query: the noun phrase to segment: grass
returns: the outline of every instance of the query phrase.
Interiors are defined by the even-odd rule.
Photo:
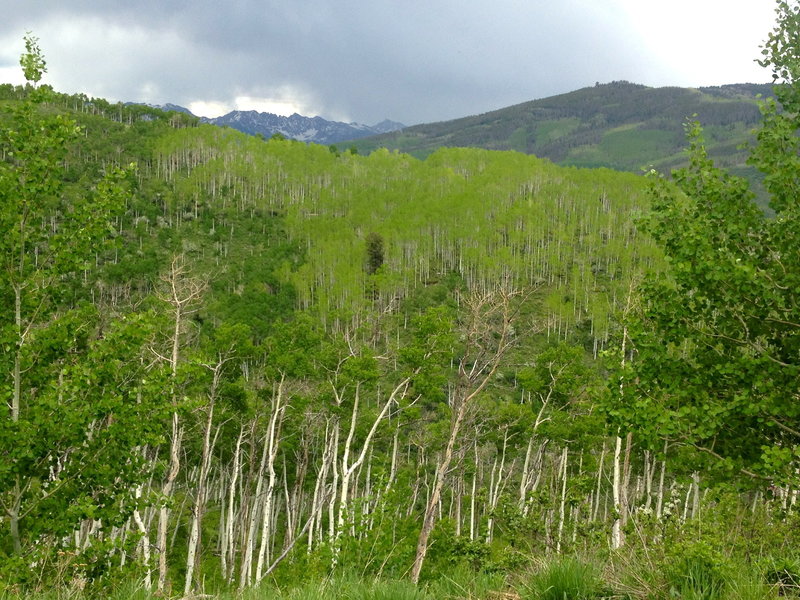
[[[271,583],[241,591],[230,589],[215,595],[197,595],[205,600],[555,600],[773,600],[786,597],[799,597],[800,562],[791,558],[777,559],[743,563],[721,554],[700,543],[687,543],[678,551],[649,554],[630,547],[624,552],[581,557],[557,556],[535,562],[526,573],[514,576],[510,585],[505,574],[476,572],[466,566],[455,566],[424,584],[417,586],[406,579],[381,579],[346,573],[339,576],[278,587]],[[0,591],[0,600],[153,600],[159,597],[145,591],[138,582],[130,581],[102,593],[92,595],[75,587],[25,594]],[[176,593],[173,598],[183,597]]]
[[[595,565],[570,557],[560,557],[544,565],[523,584],[521,596],[523,600],[588,600],[608,597],[609,593],[600,576],[600,572]]]

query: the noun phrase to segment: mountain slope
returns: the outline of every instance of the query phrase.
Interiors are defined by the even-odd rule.
[[[771,85],[741,84],[695,89],[671,87],[653,88],[622,81],[585,88],[569,93],[528,102],[479,115],[443,122],[413,126],[400,131],[356,141],[354,145],[364,153],[383,146],[423,157],[440,147],[477,147],[496,150],[514,150],[547,158],[559,164],[589,167],[605,167],[632,172],[651,165],[666,170],[682,162],[685,143],[682,124],[695,113],[705,127],[711,154],[726,166],[744,168],[745,154],[737,147],[748,139],[750,130],[760,121],[756,95],[771,96]]]

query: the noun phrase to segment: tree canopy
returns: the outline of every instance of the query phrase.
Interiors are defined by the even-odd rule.
[[[742,473],[759,480],[796,480],[800,446],[800,237],[799,147],[800,113],[800,5],[778,1],[778,25],[765,44],[762,65],[772,67],[777,100],[768,99],[762,104],[763,120],[750,161],[762,171],[775,216],[770,218],[756,208],[748,182],[716,168],[707,154],[702,131],[696,121],[688,124],[690,167],[675,173],[673,183],[656,177],[652,189],[653,205],[645,227],[664,251],[668,264],[666,276],[648,278],[641,287],[641,306],[627,325],[634,352],[624,371],[613,415],[630,428],[645,432],[651,440],[668,439],[686,443],[717,459],[729,473]]]

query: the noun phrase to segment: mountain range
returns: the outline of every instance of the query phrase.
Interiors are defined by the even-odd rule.
[[[405,128],[404,124],[387,119],[372,126],[353,122],[349,123],[327,120],[319,116],[307,117],[295,113],[288,117],[267,112],[235,110],[216,118],[198,117],[201,122],[222,126],[226,126],[251,135],[261,135],[267,138],[277,134],[294,140],[328,145],[391,132]],[[195,116],[188,108],[168,103],[160,105],[147,105],[161,110],[178,112]]]
[[[319,116],[307,117],[295,113],[288,117],[265,112],[249,111],[233,111],[217,118],[201,118],[201,121],[221,126],[227,126],[245,133],[267,137],[277,134],[296,140],[327,145],[390,132],[402,129],[405,125],[387,119],[372,126],[356,123],[347,123],[327,120]]]

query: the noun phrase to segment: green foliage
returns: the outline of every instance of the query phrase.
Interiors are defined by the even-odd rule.
[[[265,585],[235,596],[275,598],[494,598],[534,555],[552,558],[530,579],[529,594],[593,598],[617,589],[660,600],[671,593],[704,594],[709,588],[752,598],[789,577],[798,528],[789,488],[777,486],[755,497],[709,487],[713,477],[744,469],[757,476],[791,475],[796,459],[792,435],[796,352],[793,253],[799,245],[789,207],[775,204],[782,221],[763,219],[742,181],[715,170],[699,130],[691,126],[691,163],[674,185],[659,181],[647,199],[644,179],[603,170],[565,169],[518,153],[446,148],[421,161],[385,150],[367,156],[279,139],[256,139],[143,107],[127,107],[38,87],[0,87],[5,161],[0,169],[3,271],[0,296],[20,314],[0,314],[0,389],[10,406],[19,383],[18,419],[0,421],[0,576],[31,591],[55,587],[75,596],[112,594],[119,578],[144,575],[144,548],[152,548],[159,502],[169,504],[168,588],[180,589],[193,516],[201,517],[195,588],[232,598],[252,517],[256,546],[267,495],[272,512],[264,538],[268,563],[288,551]],[[628,151],[627,161],[680,135],[665,97],[681,110],[699,98],[714,117],[706,139],[723,143],[738,110],[753,112],[748,89],[658,93],[626,83],[562,97],[570,110],[540,103],[532,108],[556,118],[514,125],[511,135],[517,148],[545,147],[576,160],[575,143]],[[469,407],[452,451],[421,587],[402,582],[415,555],[419,523],[462,384],[484,366],[504,324],[516,343]],[[625,558],[605,550],[609,521],[613,518],[609,442],[596,404],[602,400],[613,425],[637,429],[627,461],[631,507],[626,552],[641,564],[624,578],[608,576]],[[175,255],[206,289],[180,318],[170,319],[166,274]],[[669,445],[665,511],[652,515],[664,436],[720,456],[715,469],[680,445]],[[470,297],[500,288],[514,290],[512,318],[484,304],[469,327]],[[170,421],[175,412],[180,464],[170,498],[160,492],[169,464]],[[698,518],[682,518],[689,474],[702,472]],[[622,359],[619,351],[592,363],[606,343],[627,333],[625,368],[609,375]],[[644,283],[644,303],[636,307],[637,284],[646,272],[662,273],[661,249],[672,259],[670,273]],[[563,549],[598,552],[590,564],[552,555],[557,539]],[[653,200],[656,215],[644,224],[662,246],[656,249],[636,219]],[[765,181],[787,199],[793,194],[789,176]],[[633,96],[641,112],[635,125],[624,120],[624,105]],[[151,545],[145,546],[131,512],[144,516]],[[170,369],[171,340],[179,341],[179,363]],[[135,176],[111,169],[136,161]],[[17,535],[9,527],[18,500]],[[316,518],[298,539],[314,506]],[[742,321],[750,338],[735,336]]]
[[[594,565],[569,557],[562,557],[545,564],[523,584],[521,596],[524,600],[587,600],[604,598],[608,596],[608,592],[602,582],[599,574]]]
[[[784,556],[767,560],[763,570],[763,576],[766,583],[778,589],[779,596],[800,596],[800,561],[796,558]]]
[[[779,116],[773,101],[767,102],[752,162],[764,171],[776,218],[767,218],[757,209],[747,182],[717,169],[709,157],[699,124],[688,124],[690,167],[675,174],[676,188],[661,179],[654,179],[652,212],[645,227],[664,251],[670,266],[666,277],[647,279],[642,286],[642,305],[627,326],[635,353],[612,389],[618,400],[612,411],[615,423],[640,431],[646,440],[671,439],[693,446],[718,460],[725,477],[744,474],[754,480],[795,480],[800,448],[800,413],[793,393],[800,368],[798,360],[800,316],[796,300],[800,271],[796,248],[800,236],[796,187],[798,135],[797,106],[793,104],[800,83],[791,80],[776,87],[776,96],[788,102]],[[797,52],[797,8],[779,1],[779,24],[767,45],[765,63],[775,67],[777,79],[792,75],[793,53]]]
[[[382,237],[373,231],[366,236],[366,249],[367,259],[366,270],[369,275],[375,274],[384,262],[384,242]]]
[[[20,57],[20,62],[26,81],[36,84],[40,81],[42,76],[46,71],[46,63],[38,44],[38,39],[29,32],[24,37],[26,52]]]
[[[666,578],[670,596],[690,600],[717,600],[725,597],[726,583],[730,578],[731,574],[730,566],[722,555],[703,543],[688,543],[679,545],[672,549],[673,555],[668,558],[669,562],[667,567]]]
[[[0,226],[6,232],[0,240],[0,294],[9,310],[0,315],[0,397],[10,410],[0,423],[0,503],[4,512],[0,533],[0,577],[6,582],[33,583],[61,577],[96,579],[115,563],[113,544],[106,540],[60,554],[61,542],[88,520],[97,520],[105,528],[120,527],[135,506],[132,489],[144,477],[142,462],[132,449],[155,440],[150,422],[142,416],[154,411],[142,382],[141,350],[149,339],[151,320],[146,316],[131,316],[124,320],[106,318],[82,297],[81,284],[94,280],[94,265],[104,260],[114,233],[112,225],[128,196],[129,174],[112,168],[84,194],[76,194],[63,183],[63,162],[79,130],[73,120],[50,113],[44,103],[53,97],[49,89],[42,87],[31,91],[21,102],[9,106],[0,131],[4,159],[0,164]],[[45,67],[36,39],[28,36],[21,64],[30,83],[37,83]],[[40,564],[41,570],[19,568],[25,564]]]

